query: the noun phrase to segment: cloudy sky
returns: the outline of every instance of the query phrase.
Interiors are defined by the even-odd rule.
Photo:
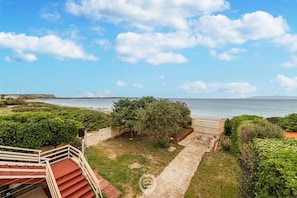
[[[9,94],[49,93],[61,97],[110,97],[114,96],[129,97],[139,97],[144,96],[184,98],[236,98],[240,97],[282,95],[297,96],[297,19],[296,14],[297,0],[191,0],[47,0],[0,0],[0,93]]]

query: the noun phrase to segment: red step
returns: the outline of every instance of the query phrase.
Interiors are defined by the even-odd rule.
[[[70,159],[66,159],[52,164],[51,167],[57,183],[61,194],[63,198],[94,198],[95,196],[85,177],[83,176],[82,171],[79,166]]]

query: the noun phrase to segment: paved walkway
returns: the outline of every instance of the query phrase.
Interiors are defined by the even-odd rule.
[[[204,153],[210,151],[214,144],[215,140],[214,136],[201,134],[193,133],[180,143],[186,147],[170,162],[170,163],[163,171],[155,180],[156,184],[154,191],[150,192],[145,192],[142,197],[147,198],[153,198],[157,197],[162,198],[164,197],[169,198],[182,198],[187,190],[192,178],[196,171],[199,164]]]

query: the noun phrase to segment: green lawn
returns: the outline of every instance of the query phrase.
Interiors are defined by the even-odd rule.
[[[163,149],[154,147],[153,139],[149,137],[141,137],[137,136],[132,139],[134,140],[129,140],[130,134],[125,134],[113,139],[105,141],[95,146],[88,148],[86,152],[87,159],[91,167],[97,171],[102,176],[118,188],[124,193],[123,197],[135,197],[141,194],[141,191],[138,184],[139,180],[143,174],[150,174],[158,176],[169,163],[184,147],[174,144],[170,145],[177,148],[174,152],[170,153],[167,149]],[[137,163],[142,166],[139,168],[129,169],[129,164]]]
[[[237,176],[239,173],[240,169],[235,156],[221,151],[217,152],[205,153],[196,172],[191,181],[191,183],[186,193],[185,198],[238,198],[237,187]]]

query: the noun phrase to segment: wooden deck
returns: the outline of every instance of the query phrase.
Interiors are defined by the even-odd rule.
[[[117,198],[123,193],[115,187],[109,182],[101,176],[95,172],[94,171],[95,175],[99,181],[99,183],[102,194],[109,198]]]

